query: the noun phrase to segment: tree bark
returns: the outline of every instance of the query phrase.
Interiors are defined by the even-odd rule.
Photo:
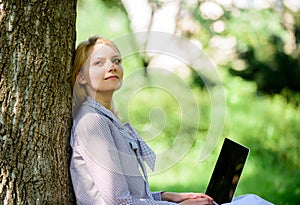
[[[70,154],[69,141],[71,121],[71,100],[72,96],[70,80],[70,74],[76,37],[76,0],[61,1],[13,0],[0,0],[0,110],[0,203],[7,204],[74,204],[74,198],[69,173],[69,162]]]

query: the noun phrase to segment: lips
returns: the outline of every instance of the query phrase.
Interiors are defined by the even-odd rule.
[[[110,76],[109,76],[105,78],[105,80],[112,79],[119,79],[119,77],[114,75]]]

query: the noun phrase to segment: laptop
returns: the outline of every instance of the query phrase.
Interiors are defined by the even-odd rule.
[[[247,158],[249,153],[250,149],[230,139],[225,138],[218,158],[214,169],[209,183],[207,189],[205,193],[210,196],[214,199],[215,204],[220,204],[227,203],[231,202],[233,197],[244,167]]]

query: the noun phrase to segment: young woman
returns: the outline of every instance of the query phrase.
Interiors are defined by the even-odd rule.
[[[73,186],[78,204],[97,204],[138,205],[155,204],[160,205],[177,204],[206,205],[214,203],[212,198],[202,193],[151,192],[149,186],[145,165],[146,163],[152,170],[154,167],[155,155],[130,124],[122,124],[118,118],[113,103],[113,93],[122,86],[123,72],[121,55],[115,44],[109,40],[101,37],[94,36],[79,44],[76,51],[72,76],[73,90],[73,111],[74,119],[70,142],[73,151],[70,168]]]

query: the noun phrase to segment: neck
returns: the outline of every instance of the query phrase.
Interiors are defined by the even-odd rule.
[[[112,93],[108,94],[109,93],[102,93],[100,94],[102,95],[98,94],[94,97],[97,102],[98,102],[107,109],[113,112],[113,108],[112,97],[113,97]]]

